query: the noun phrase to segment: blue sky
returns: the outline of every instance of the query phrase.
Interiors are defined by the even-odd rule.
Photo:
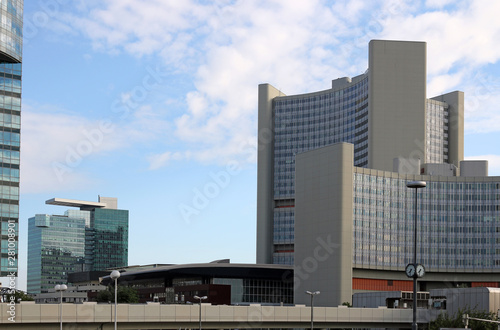
[[[119,207],[130,211],[129,264],[206,262],[227,257],[234,262],[255,263],[257,87],[259,83],[270,83],[288,95],[330,88],[332,78],[362,74],[367,68],[368,41],[372,39],[418,40],[428,42],[428,97],[455,90],[463,90],[466,96],[466,157],[490,160],[490,175],[500,175],[500,150],[493,141],[500,141],[500,43],[499,3],[485,0],[457,1],[438,0],[420,1],[301,1],[279,0],[263,1],[87,0],[26,0],[24,34],[20,228],[20,288],[25,288],[27,219],[38,213],[63,214],[65,207],[44,205],[45,200],[55,197],[97,201],[97,196],[117,197]]]

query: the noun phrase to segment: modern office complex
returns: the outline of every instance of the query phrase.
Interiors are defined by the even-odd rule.
[[[418,280],[420,291],[446,287],[457,287],[500,286],[500,177],[488,177],[486,162],[462,161],[458,170],[448,164],[433,164],[422,166],[422,175],[362,168],[354,165],[354,144],[339,143],[299,154],[296,158],[295,231],[295,276],[302,279],[295,287],[295,303],[306,303],[303,290],[320,290],[322,294],[317,298],[318,304],[334,305],[351,300],[352,293],[366,291],[412,291],[413,280],[405,276],[405,266],[413,261],[414,245],[415,190],[407,187],[409,181],[425,181],[427,186],[418,190],[417,262],[425,266],[425,276]]]
[[[405,276],[405,266],[413,261],[415,189],[406,187],[408,181],[425,181],[428,186],[418,191],[417,259],[427,272],[418,282],[421,291],[447,287],[499,286],[500,264],[500,177],[488,177],[486,161],[463,161],[464,94],[456,91],[428,99],[426,95],[426,44],[422,42],[388,41],[374,40],[369,43],[369,67],[365,73],[356,77],[333,80],[332,89],[303,95],[286,96],[269,85],[259,85],[259,136],[257,234],[257,263],[294,264],[295,303],[308,303],[310,298],[303,291],[322,291],[315,301],[318,305],[333,306],[351,301],[353,293],[367,291],[412,291],[413,280]]]
[[[288,96],[267,84],[259,85],[259,125],[257,224],[257,263],[294,264],[295,174],[295,156],[299,153],[340,142],[348,142],[354,144],[354,166],[392,171],[394,158],[401,159],[400,167],[405,167],[408,172],[419,174],[420,163],[448,163],[458,166],[463,157],[463,93],[455,92],[427,99],[426,94],[426,42],[411,42],[372,40],[369,45],[369,67],[365,73],[353,78],[340,78],[333,81],[331,89],[307,94]]]
[[[91,202],[56,198],[46,201],[46,204],[80,208],[78,210],[72,209],[68,210],[62,215],[53,215],[39,214],[29,219],[28,230],[28,292],[33,293],[47,292],[57,284],[66,283],[68,273],[87,271],[97,271],[109,268],[128,266],[128,210],[117,209],[117,198],[99,197],[99,202]]]
[[[19,204],[19,176],[20,154],[20,132],[22,48],[23,10],[23,0],[18,0],[0,1],[0,18],[1,22],[0,37],[0,128],[1,132],[0,139],[1,166],[0,193],[0,223],[1,227],[0,240],[1,245],[0,258],[0,276],[12,276],[13,273],[17,274],[18,232]]]
[[[76,214],[54,215],[38,214],[28,220],[28,279],[27,290],[31,293],[40,293],[53,288],[57,284],[65,283],[68,273],[76,272],[82,267],[85,261],[85,222],[89,215],[87,211],[83,211],[80,215]]]

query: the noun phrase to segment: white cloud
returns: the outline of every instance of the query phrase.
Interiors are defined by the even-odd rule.
[[[446,11],[431,11],[420,13],[407,12],[402,15],[388,16],[382,23],[384,28],[379,37],[406,40],[422,40],[428,42],[428,72],[431,76],[446,73],[458,63],[463,64],[463,69],[495,62],[500,58],[500,44],[491,41],[500,38],[500,22],[496,17],[500,9],[500,2],[486,2],[482,0],[475,0]]]
[[[124,121],[113,122],[111,118],[105,119],[91,120],[48,105],[31,105],[23,102],[21,154],[22,159],[21,163],[22,189],[23,193],[31,193],[66,190],[79,190],[94,184],[93,180],[87,176],[86,170],[89,160],[98,157],[105,157],[114,151],[125,147],[129,148],[134,145],[156,139],[168,127],[149,106],[141,106]]]
[[[78,189],[91,184],[90,180],[78,168],[90,154],[111,148],[107,144],[108,138],[100,140],[99,135],[94,133],[96,124],[79,116],[73,115],[60,111],[56,111],[41,107],[36,107],[38,112],[31,106],[23,103],[22,127],[23,131],[21,145],[22,151],[21,155],[22,159],[21,163],[22,189],[23,193],[31,193],[35,192]]]
[[[168,151],[161,154],[157,154],[149,157],[150,166],[149,169],[154,170],[162,167],[167,165],[168,163],[172,158],[172,153]]]
[[[446,6],[452,4],[456,3],[456,0],[428,0],[425,2],[425,6],[429,8],[441,8]]]
[[[89,14],[84,17],[66,15],[66,22],[84,33],[97,49],[113,52],[126,52],[139,57],[147,55],[157,56],[172,70],[179,70],[192,76],[196,88],[186,92],[184,112],[171,121],[171,129],[179,141],[184,144],[185,151],[165,150],[150,157],[150,168],[156,168],[167,163],[175,152],[178,159],[194,159],[205,162],[226,162],[232,159],[249,161],[240,146],[243,141],[255,140],[256,130],[257,84],[268,82],[288,94],[307,92],[329,88],[330,80],[341,76],[362,74],[367,65],[366,61],[355,62],[352,58],[365,58],[369,39],[424,40],[428,42],[428,96],[434,96],[462,86],[483,65],[495,62],[500,58],[500,44],[491,42],[500,38],[500,22],[495,16],[500,10],[500,4],[480,0],[452,3],[446,0],[429,0],[424,4],[405,1],[338,1],[334,2],[277,0],[269,1],[218,1],[210,2],[162,0],[143,2],[132,0],[109,0],[88,10]],[[470,117],[469,129],[497,116],[490,103],[482,103],[483,117]],[[491,92],[488,99],[495,100]]]
[[[194,28],[199,19],[211,14],[210,7],[197,4],[189,0],[184,1],[166,0],[153,0],[145,2],[130,0],[111,0],[103,2],[101,6],[91,9],[87,17],[81,17],[73,15],[67,15],[66,20],[85,33],[92,41],[95,48],[113,51],[122,49],[135,55],[140,56],[147,55],[161,50],[176,41],[174,34],[181,30],[188,30]]]
[[[454,74],[442,74],[434,76],[432,80],[428,84],[427,89],[433,93],[428,95],[428,97],[432,97],[446,93],[455,90],[459,86],[461,81],[465,74],[465,72],[459,72]]]
[[[255,140],[256,124],[257,85],[263,81],[276,84],[288,93],[293,93],[328,88],[330,81],[344,70],[346,59],[335,61],[340,58],[329,47],[348,31],[344,17],[350,13],[349,17],[357,17],[360,12],[368,9],[359,1],[347,1],[328,8],[318,1],[287,1],[283,0],[250,2],[246,1],[228,2],[220,1],[205,5],[192,2],[152,1],[145,4],[130,0],[124,1],[111,0],[90,11],[86,18],[71,17],[71,21],[91,39],[95,48],[110,51],[125,51],[138,56],[156,53],[169,65],[175,65],[194,74],[196,89],[186,94],[187,111],[174,120],[176,137],[189,145],[183,154],[203,162],[217,161],[226,162],[233,158],[248,161],[247,153],[241,151],[241,141]],[[171,154],[170,150],[151,158],[151,169],[167,161]]]
[[[483,133],[498,132],[500,128],[498,124],[500,121],[500,112],[497,105],[500,104],[500,79],[489,72],[477,71],[468,81],[464,82],[463,87],[465,95],[465,129],[467,133]]]
[[[160,168],[166,166],[171,160],[178,161],[189,159],[190,159],[190,155],[189,152],[172,152],[168,151],[161,154],[157,154],[149,156],[148,159],[150,163],[149,169],[151,170],[155,170]]]

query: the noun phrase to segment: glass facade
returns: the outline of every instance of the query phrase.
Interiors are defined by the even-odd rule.
[[[426,102],[426,156],[425,163],[448,163],[448,105],[445,103],[429,99]]]
[[[91,271],[101,271],[115,267],[123,267],[128,265],[128,210],[120,210],[112,208],[102,208],[74,202],[72,206],[80,206],[80,210],[72,209],[68,210],[62,215],[38,215],[29,219],[28,240],[28,289],[29,293],[44,292],[57,284],[66,283],[67,274],[72,272]]]
[[[293,304],[293,283],[280,280],[262,279],[220,278],[213,278],[213,284],[222,284],[231,286],[231,304],[260,303],[272,303],[277,304],[281,303],[288,304]]]
[[[103,270],[113,267],[122,267],[128,265],[128,210],[105,209],[97,208],[91,212],[90,227],[87,231],[87,251],[86,262],[91,265],[90,270]]]
[[[463,271],[486,272],[500,269],[500,250],[497,245],[500,241],[500,178],[486,181],[482,178],[457,178],[453,181],[427,181],[427,187],[418,191],[418,239],[417,252],[419,261],[428,271],[443,272]],[[358,173],[354,173],[353,200],[353,263],[355,268],[384,269],[391,267],[404,268],[409,262],[413,262],[414,208],[415,189],[406,188],[407,178],[393,178],[389,172],[387,177]]]
[[[355,144],[355,166],[367,166],[368,158],[368,79],[367,75],[357,83],[354,83],[345,89],[288,97],[279,97],[274,100],[274,113],[275,117],[274,130],[274,199],[294,198],[294,187],[295,154],[339,142],[347,142]]]
[[[274,213],[274,243],[273,264],[293,264],[294,220],[294,196],[295,154],[340,142],[347,142],[355,144],[355,166],[362,167],[368,165],[368,73],[365,74],[354,78],[352,83],[340,89],[334,89],[316,93],[295,96],[277,97],[274,102],[274,196],[276,207]]]
[[[293,304],[293,289],[294,285],[292,268],[254,267],[257,265],[234,265],[227,264],[223,267],[212,263],[202,265],[198,264],[194,266],[190,265],[148,266],[136,272],[134,267],[125,270],[120,278],[123,283],[137,290],[141,302],[154,301],[157,297],[159,302],[171,304],[176,303],[183,304],[196,302],[195,296],[207,296],[209,303],[217,305],[266,304]]]
[[[72,217],[40,214],[33,217],[28,220],[28,270],[27,290],[31,293],[37,293],[48,292],[49,289],[53,289],[55,285],[67,282],[67,274],[79,270],[84,261],[85,253],[85,218],[88,217],[88,211],[80,211],[82,216],[73,213]]]
[[[0,0],[0,22],[1,26],[0,39],[0,61],[21,63],[22,59],[22,39],[23,17],[23,0]]]
[[[1,244],[0,257],[0,276],[10,276],[17,271],[18,235],[19,201],[19,177],[20,155],[20,122],[21,100],[22,29],[23,1],[1,0],[0,5],[0,21],[1,25],[0,34],[0,159],[0,215],[1,235],[0,240]]]
[[[294,236],[295,154],[340,142],[346,142],[354,144],[354,166],[359,167],[366,167],[368,163],[368,136],[369,131],[368,110],[368,73],[363,75],[353,78],[353,82],[341,89],[295,96],[278,97],[274,99],[274,180],[273,184],[274,202],[275,207],[273,213],[273,243],[274,247],[273,264],[293,264]],[[448,104],[428,98],[426,102],[426,128],[425,163],[448,163]]]

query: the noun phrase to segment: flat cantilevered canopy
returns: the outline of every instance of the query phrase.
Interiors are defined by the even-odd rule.
[[[78,207],[82,210],[87,210],[97,208],[103,208],[107,206],[107,204],[105,203],[97,202],[83,201],[70,199],[56,198],[52,198],[54,199],[47,200],[45,203],[49,205],[56,205],[72,207]]]

